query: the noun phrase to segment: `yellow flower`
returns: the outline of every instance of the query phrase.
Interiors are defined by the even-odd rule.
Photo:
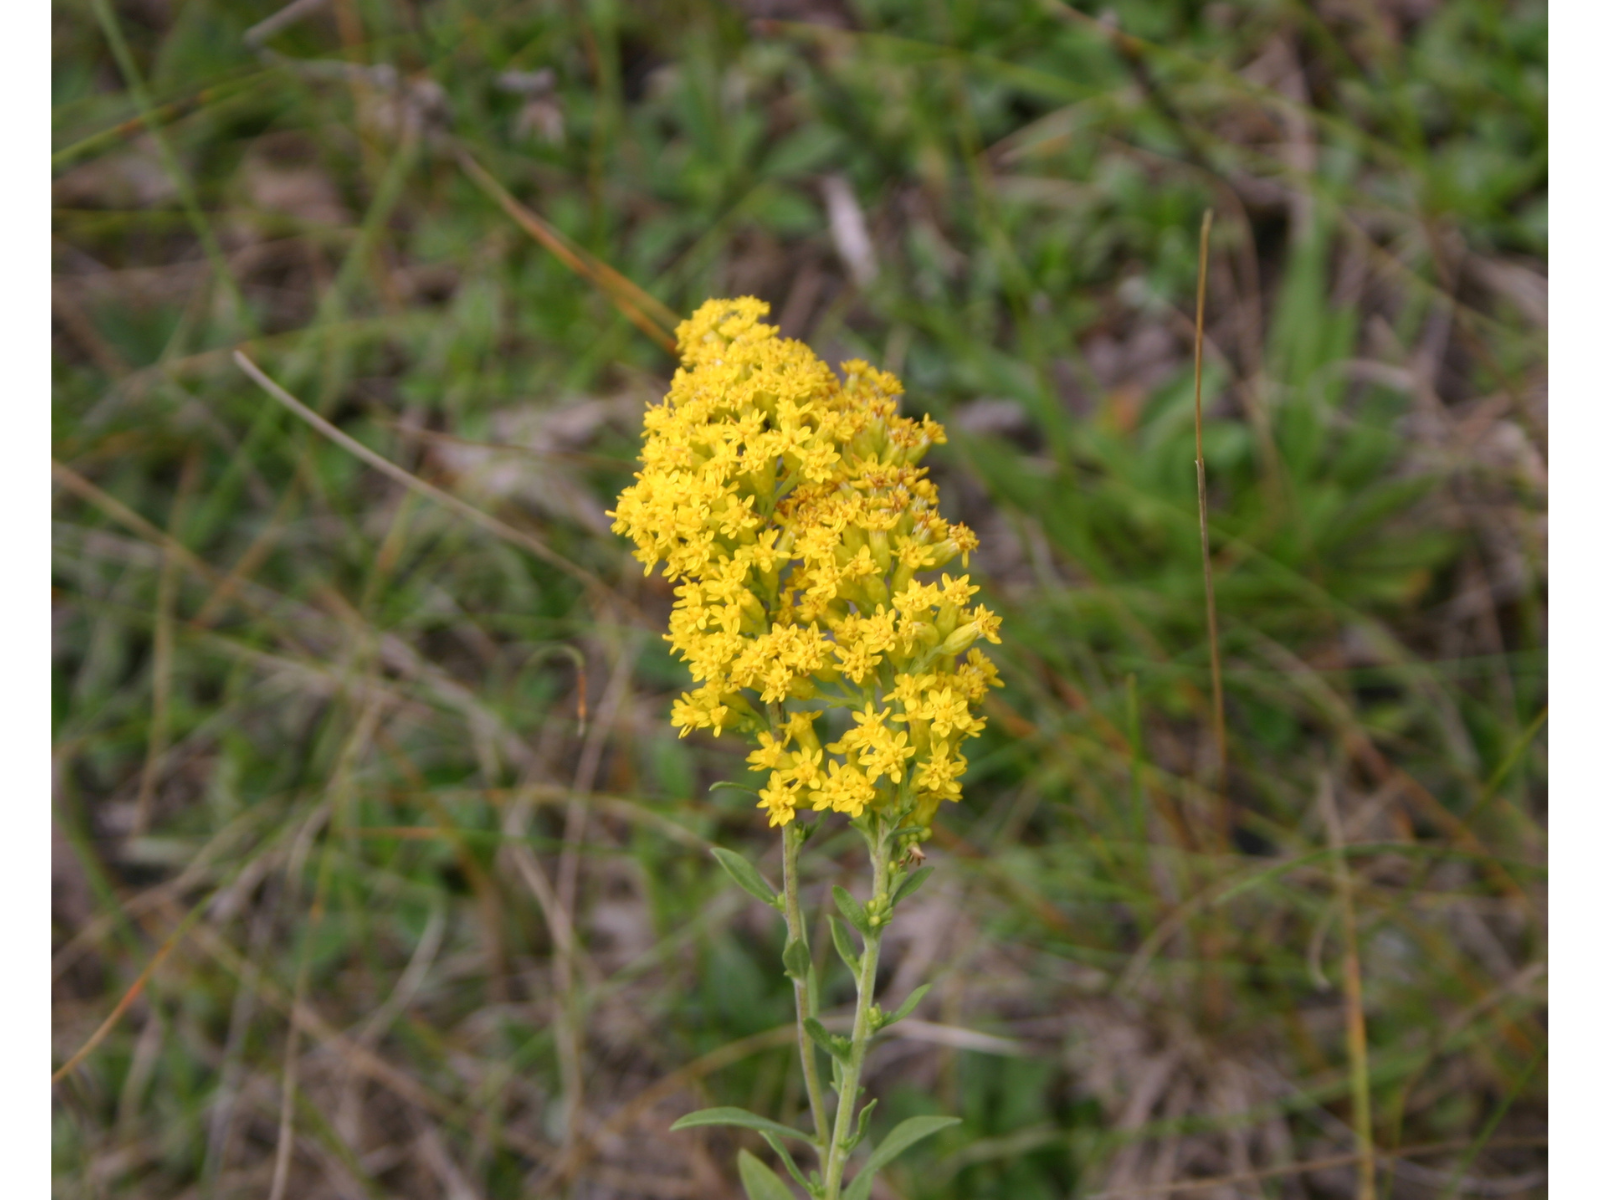
[[[760,800],[757,807],[768,810],[770,818],[770,824],[775,827],[785,825],[793,818],[797,790],[794,784],[779,781],[774,778],[767,788],[763,788],[759,793]]]
[[[761,321],[769,306],[750,297],[708,301],[676,330],[682,359],[666,398],[645,413],[641,468],[617,501],[613,529],[630,537],[647,572],[660,563],[677,596],[666,639],[700,686],[676,700],[671,721],[681,731],[731,728],[759,739],[749,764],[770,773],[759,803],[775,826],[790,822],[799,803],[858,817],[870,807],[925,826],[939,802],[960,798],[961,742],[985,728],[973,711],[998,680],[993,664],[971,646],[980,638],[998,643],[999,617],[970,602],[978,590],[967,577],[918,580],[917,573],[967,559],[978,538],[939,515],[937,490],[918,463],[946,435],[936,422],[900,414],[901,381],[860,361],[846,362],[837,375],[809,349]],[[824,748],[811,726],[831,706],[853,711],[855,726]]]
[[[747,757],[749,764],[754,767],[775,770],[780,766],[785,756],[783,745],[768,732],[762,731],[758,734],[759,748]]]
[[[828,762],[828,777],[822,781],[813,794],[813,805],[819,809],[829,809],[845,813],[853,818],[861,815],[867,804],[877,796],[874,786],[858,768],[833,759]]]

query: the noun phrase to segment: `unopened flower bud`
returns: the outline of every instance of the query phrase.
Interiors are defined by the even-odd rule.
[[[888,533],[883,530],[871,530],[868,535],[868,543],[874,561],[880,572],[888,572],[893,564],[892,551]]]
[[[956,628],[939,647],[939,654],[944,655],[958,655],[970,648],[982,633],[978,622],[969,622]]]

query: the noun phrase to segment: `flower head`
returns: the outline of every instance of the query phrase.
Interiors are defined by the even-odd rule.
[[[924,826],[940,801],[959,799],[960,743],[985,727],[975,713],[990,686],[1000,686],[993,665],[971,646],[980,638],[998,643],[999,617],[970,601],[979,589],[966,577],[916,578],[968,556],[978,541],[970,529],[940,516],[937,489],[919,463],[929,448],[946,440],[939,423],[900,414],[901,381],[858,360],[844,363],[838,376],[808,348],[761,321],[769,306],[750,297],[708,301],[676,331],[682,359],[666,398],[646,411],[641,468],[617,500],[613,529],[631,538],[647,572],[659,564],[677,589],[667,640],[700,686],[676,701],[671,722],[681,730],[731,728],[759,738],[750,765],[770,772],[760,803],[774,826],[788,823],[800,805],[859,816],[870,807],[894,811]],[[824,748],[812,728],[822,706],[852,709],[855,726]]]

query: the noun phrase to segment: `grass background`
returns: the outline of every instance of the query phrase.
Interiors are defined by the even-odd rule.
[[[630,474],[642,408],[664,392],[673,359],[546,243],[619,272],[679,315],[711,296],[754,294],[831,362],[861,355],[904,376],[907,408],[948,422],[951,443],[930,457],[947,512],[981,533],[974,569],[1006,623],[1003,675],[967,786],[929,850],[937,871],[886,943],[887,1000],[935,987],[868,1065],[879,1125],[926,1110],[965,1118],[884,1175],[875,1198],[1357,1196],[1357,1128],[1370,1112],[1379,1196],[1542,1196],[1545,1020],[1545,6],[1516,0],[1126,0],[1087,15],[1052,0],[570,0],[534,3],[452,0],[58,0],[54,7],[54,1036],[58,1065],[106,1030],[54,1089],[55,1194],[70,1196],[450,1197],[734,1197],[732,1132],[666,1133],[684,1111],[725,1102],[792,1119],[800,1100],[778,923],[729,884],[705,849],[730,844],[776,873],[777,843],[743,795],[708,785],[745,777],[739,745],[675,735],[664,719],[683,678],[660,639],[671,594],[632,562],[602,513]],[[1219,796],[1195,497],[1191,361],[1199,218],[1215,210],[1203,395],[1229,768]],[[252,384],[230,357],[236,346],[339,431],[497,522],[474,521],[360,460]],[[808,848],[808,896],[861,881],[865,860],[843,827]],[[826,1001],[843,1006],[849,980],[827,959]]]

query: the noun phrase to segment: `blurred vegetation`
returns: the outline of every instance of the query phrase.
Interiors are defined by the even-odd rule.
[[[918,1110],[965,1117],[890,1169],[873,1195],[910,1200],[1160,1195],[1317,1198],[1360,1194],[1360,1126],[1369,1111],[1380,1196],[1543,1195],[1545,906],[1545,5],[1514,0],[1113,0],[1089,15],[1052,0],[572,0],[526,3],[455,0],[57,0],[54,11],[55,1057],[70,1068],[54,1090],[58,1196],[734,1197],[732,1133],[665,1133],[676,1115],[715,1102],[791,1117],[800,1099],[777,922],[727,882],[705,847],[732,844],[775,871],[778,843],[743,794],[708,785],[745,776],[739,745],[674,735],[665,714],[684,678],[659,639],[671,595],[610,535],[604,509],[630,475],[642,407],[664,393],[673,359],[526,225],[684,314],[708,296],[754,294],[831,361],[861,355],[904,376],[907,408],[948,422],[951,443],[931,457],[947,513],[980,531],[975,571],[1007,623],[1003,678],[967,789],[929,850],[937,871],[885,946],[888,1002],[929,978],[934,992],[871,1060],[881,1128]],[[1215,210],[1202,390],[1229,766],[1219,792],[1195,495],[1191,357],[1200,217]],[[234,347],[346,435],[500,523],[475,523],[336,445],[240,372]],[[865,866],[848,836],[807,850],[818,899]]]

